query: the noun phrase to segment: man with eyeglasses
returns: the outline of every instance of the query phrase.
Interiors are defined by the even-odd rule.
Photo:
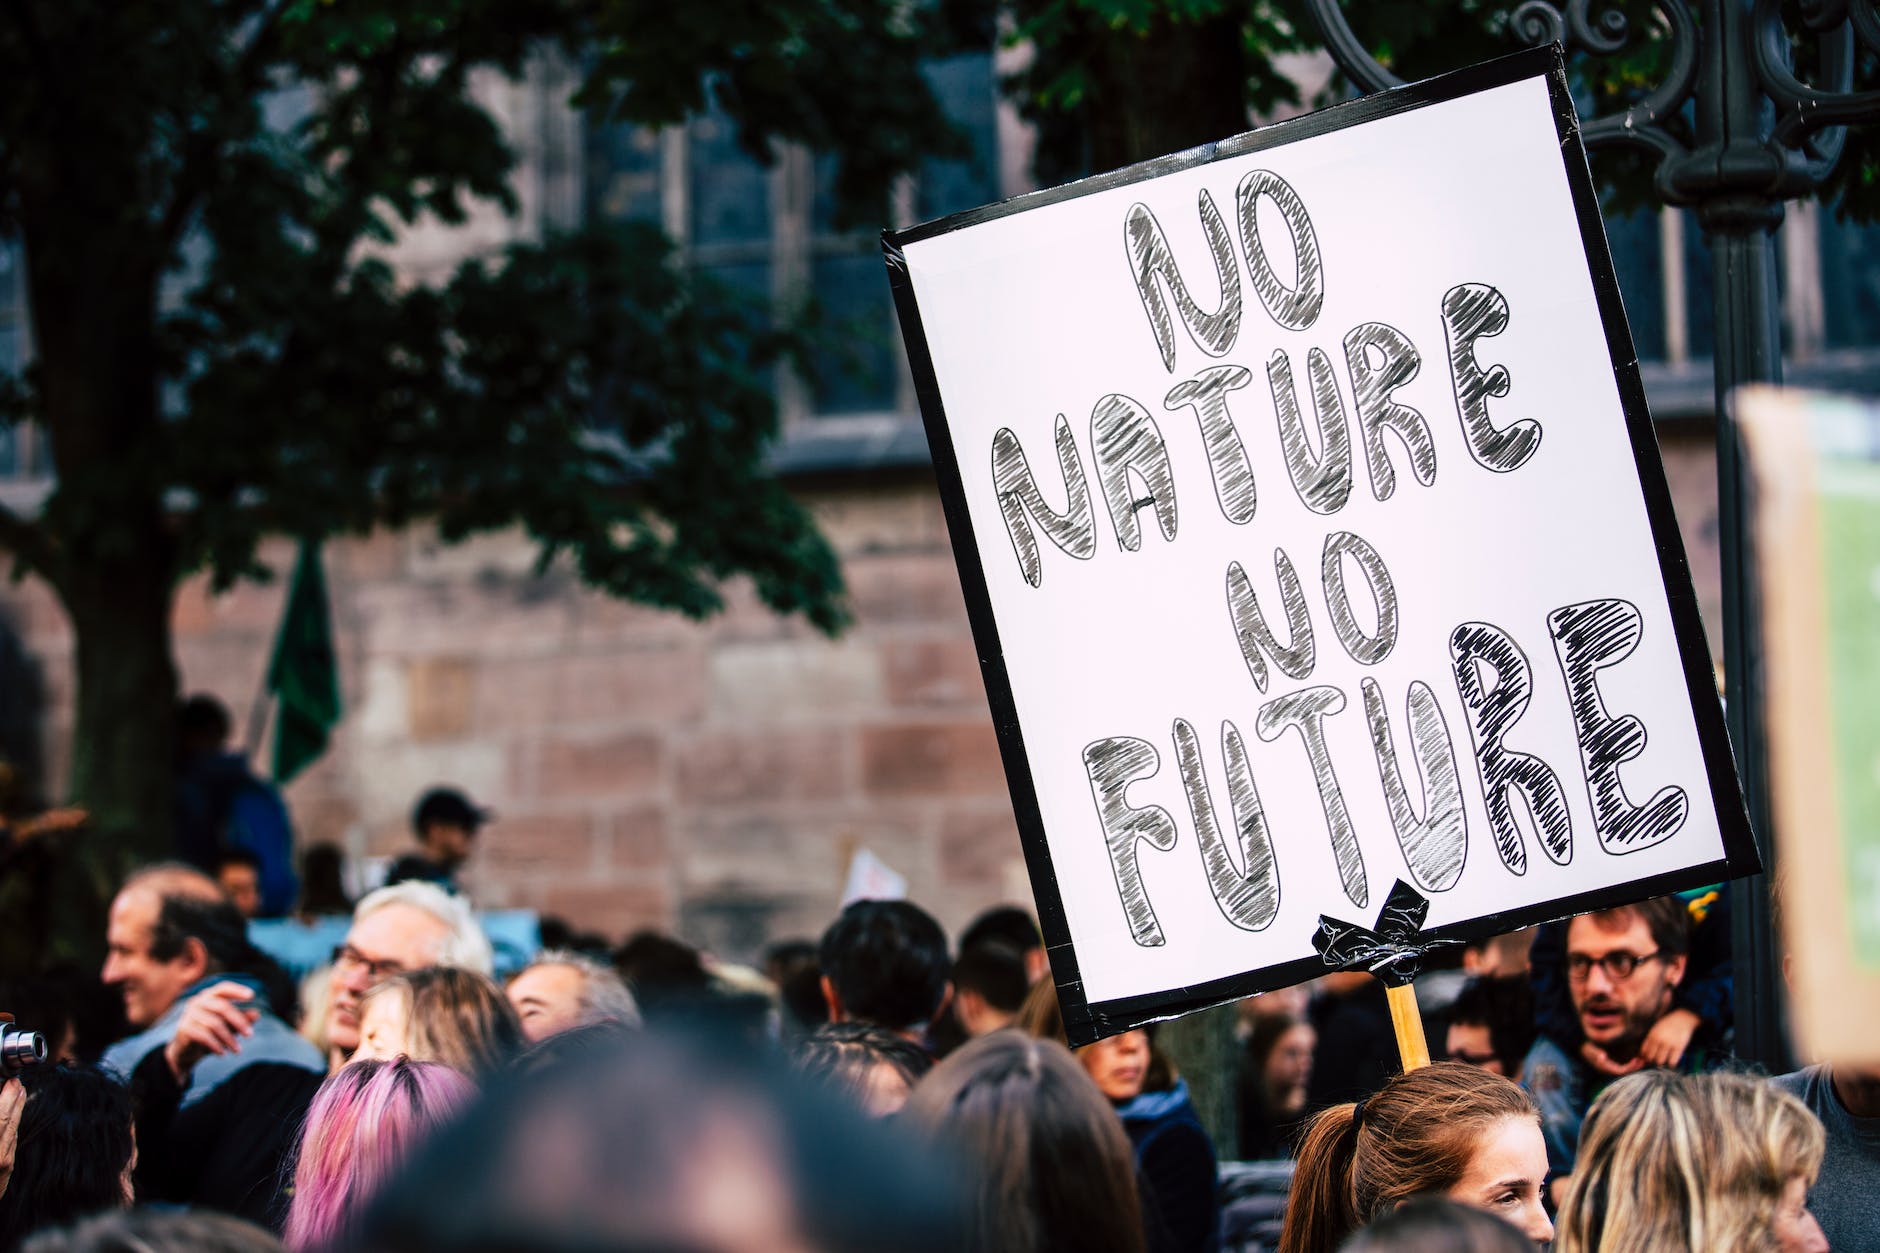
[[[1581,1125],[1588,1108],[1609,1082],[1653,1064],[1640,1050],[1655,1025],[1669,1014],[1691,1012],[1675,1007],[1675,994],[1686,975],[1692,918],[1683,899],[1668,897],[1581,916],[1568,925],[1562,964],[1582,1042],[1560,1041],[1544,1033],[1527,1053],[1522,1079],[1540,1109],[1556,1191],[1573,1168]],[[1680,1069],[1703,1069],[1711,1051],[1701,1045],[1683,1050]]]
[[[490,976],[493,970],[492,948],[466,901],[430,883],[408,881],[374,891],[358,902],[347,938],[335,953],[328,986],[329,996],[323,1034],[333,1071],[344,1065],[359,1046],[359,1013],[361,998],[376,984],[395,975],[431,966],[457,967]]]

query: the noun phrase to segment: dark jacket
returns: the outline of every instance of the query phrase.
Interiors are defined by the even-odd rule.
[[[1214,1253],[1218,1248],[1218,1181],[1214,1148],[1190,1100],[1185,1082],[1179,1080],[1171,1090],[1144,1093],[1117,1108],[1134,1150],[1149,1253]]]
[[[1348,994],[1320,994],[1309,1004],[1307,1016],[1318,1037],[1308,1089],[1308,1109],[1317,1110],[1333,1104],[1363,1100],[1383,1086],[1402,1067],[1384,985],[1374,981]]]
[[[206,753],[180,766],[174,787],[176,852],[179,858],[213,876],[219,855],[237,849],[251,852],[260,863],[261,917],[282,917],[293,907],[300,888],[293,862],[293,833],[289,814],[275,786],[253,774],[245,756],[236,752]]]
[[[278,1230],[284,1214],[275,1207],[285,1163],[290,1161],[307,1109],[326,1074],[319,1052],[266,1011],[242,1053],[204,1059],[190,1076],[187,1088],[173,1076],[163,1052],[169,1035],[155,1029],[133,1039],[121,1063],[130,1085],[139,1153],[134,1178],[137,1199],[203,1206],[238,1215]],[[173,1034],[175,1017],[189,996],[210,983],[227,980],[247,983],[259,991],[259,983],[238,975],[217,975],[185,993],[165,1020]],[[155,1047],[138,1048],[147,1036]]]
[[[1580,1056],[1577,1043],[1570,1049],[1545,1035],[1539,1036],[1522,1063],[1522,1085],[1529,1091],[1539,1111],[1551,1175],[1568,1176],[1574,1169],[1583,1122],[1593,1103],[1616,1078],[1596,1070]],[[1684,1055],[1679,1070],[1688,1074],[1702,1073],[1728,1061],[1730,1056],[1696,1037]]]

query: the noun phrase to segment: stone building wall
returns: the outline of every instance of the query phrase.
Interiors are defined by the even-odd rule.
[[[427,784],[451,781],[496,810],[465,879],[480,904],[535,908],[617,937],[643,925],[669,928],[728,957],[749,957],[766,939],[817,934],[834,913],[850,854],[865,846],[910,880],[910,892],[954,931],[988,903],[1030,899],[1019,844],[937,495],[930,474],[897,470],[803,486],[802,493],[843,558],[856,624],[836,642],[761,608],[745,586],[730,587],[728,612],[705,624],[612,601],[582,588],[563,570],[535,577],[528,543],[508,534],[447,548],[422,531],[334,543],[326,550],[346,717],[327,756],[286,790],[302,840],[335,840],[355,856],[393,854],[406,846],[409,805]],[[281,579],[212,598],[199,580],[181,590],[174,619],[184,690],[216,692],[244,723],[261,683],[293,555],[284,543],[267,552]],[[72,708],[69,627],[43,587],[29,583],[0,590],[0,610],[41,668],[49,792],[58,796],[68,755]],[[1713,469],[1706,430],[1666,435],[1667,464],[1704,612],[1714,625],[1718,601]]]

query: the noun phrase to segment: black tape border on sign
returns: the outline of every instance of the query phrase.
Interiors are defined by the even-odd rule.
[[[882,235],[883,248],[1015,813],[1068,1036],[1075,1046],[1163,1018],[1302,982],[1327,971],[1316,956],[1168,991],[1090,1004],[1085,994],[1044,829],[958,463],[903,251],[907,245],[1035,208],[1317,136],[1539,76],[1547,79],[1564,164],[1624,413],[1719,823],[1725,858],[1704,865],[1423,932],[1437,943],[1482,939],[1543,922],[1758,873],[1762,868],[1741,795],[1707,645],[1590,171],[1568,85],[1562,49],[1556,44],[1519,52],[1441,76],[1361,98],[1212,144]]]

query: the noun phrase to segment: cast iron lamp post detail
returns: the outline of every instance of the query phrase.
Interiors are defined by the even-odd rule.
[[[1815,40],[1821,83],[1805,83],[1795,73],[1780,0],[1652,0],[1668,62],[1663,81],[1622,112],[1582,121],[1586,149],[1632,148],[1651,162],[1656,191],[1667,204],[1693,208],[1710,244],[1714,278],[1716,407],[1727,717],[1750,817],[1768,869],[1774,868],[1762,711],[1762,659],[1754,562],[1740,442],[1725,399],[1738,384],[1781,380],[1780,318],[1774,233],[1788,200],[1814,195],[1834,169],[1844,147],[1848,125],[1880,119],[1880,91],[1853,90],[1860,50],[1880,52],[1880,12],[1874,0],[1800,0],[1801,37]],[[1733,938],[1737,1053],[1779,1072],[1790,1067],[1781,1011],[1782,993],[1766,875],[1735,885]],[[1592,0],[1525,0],[1509,16],[1510,33],[1525,44],[1557,43],[1592,57],[1612,56],[1629,43],[1628,19],[1615,8],[1594,15]],[[1338,66],[1362,89],[1376,92],[1403,82],[1369,54],[1348,23],[1338,0],[1305,0]],[[1687,143],[1664,125],[1680,113],[1688,117],[1694,142]]]

